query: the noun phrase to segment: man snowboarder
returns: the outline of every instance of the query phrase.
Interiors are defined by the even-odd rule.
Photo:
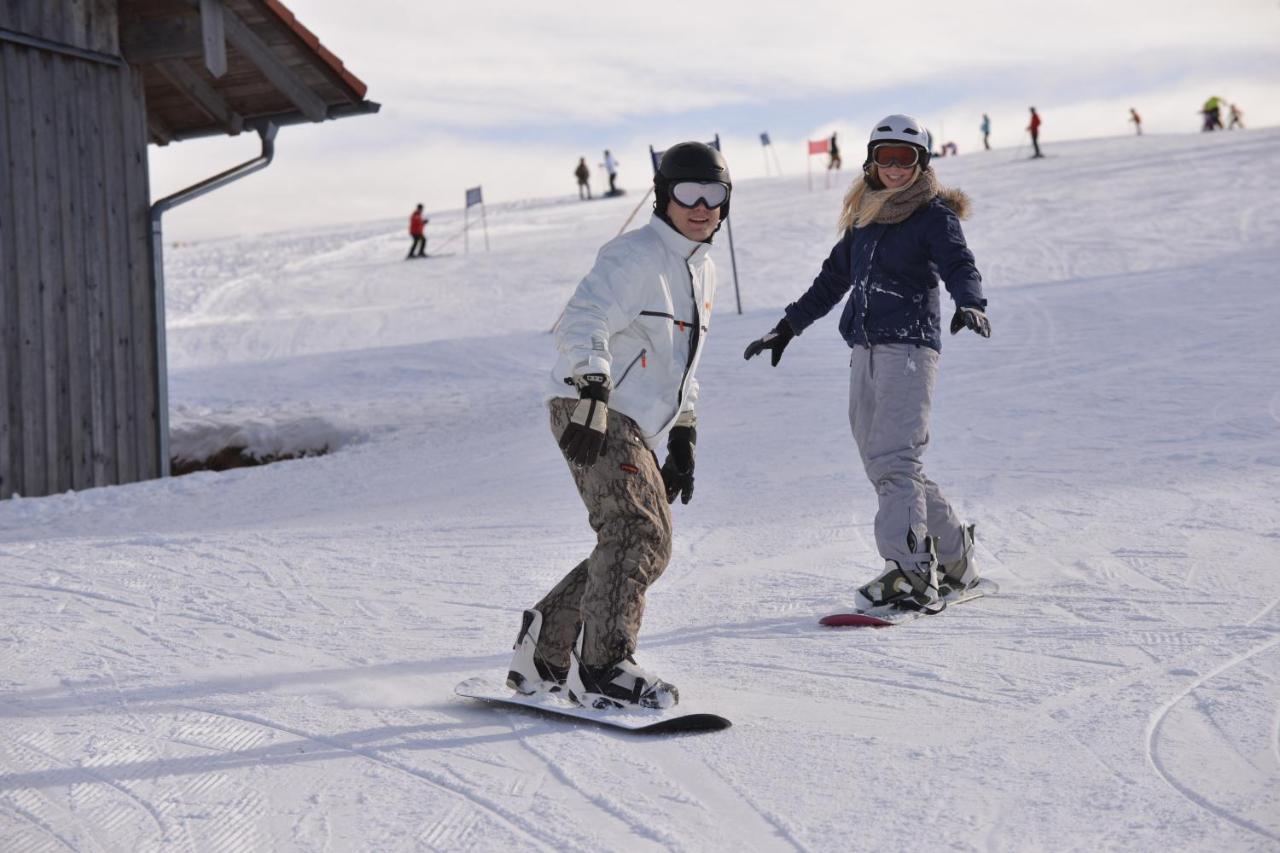
[[[980,127],[983,137],[984,150],[990,150],[989,138],[991,126],[990,120],[988,115],[984,113],[982,117],[982,121]]]
[[[698,387],[694,374],[702,353],[716,288],[715,267],[708,254],[712,237],[729,213],[731,179],[724,159],[718,150],[699,142],[682,142],[665,151],[654,179],[654,214],[647,226],[620,235],[601,247],[595,264],[572,296],[557,327],[558,359],[550,375],[547,398],[551,428],[583,500],[596,538],[594,550],[523,616],[506,684],[522,694],[562,690],[583,707],[669,708],[678,702],[678,690],[671,684],[640,668],[633,657],[648,588],[663,572],[671,555],[671,512],[669,506],[678,496],[686,505],[693,495]],[[668,454],[660,468],[654,449],[666,442]]]
[[[423,206],[420,202],[410,216],[409,227],[409,234],[412,240],[410,249],[406,259],[417,257],[425,257],[426,238],[424,228],[429,219],[423,216]]]
[[[609,189],[608,194],[612,196],[620,193],[616,186],[616,179],[619,163],[607,148],[604,152],[604,157],[603,166],[608,174],[609,184]]]
[[[1140,115],[1137,113],[1136,108],[1130,108],[1130,117],[1129,121],[1135,125],[1136,135],[1142,135],[1142,123]]]
[[[579,163],[574,172],[577,181],[580,200],[589,200],[592,198],[589,184],[589,170],[585,162],[585,157],[581,157]]]
[[[1027,129],[1031,135],[1031,139],[1034,151],[1033,158],[1041,158],[1043,157],[1038,144],[1039,129],[1041,125],[1041,119],[1034,106],[1030,107],[1031,116],[1029,125]]]

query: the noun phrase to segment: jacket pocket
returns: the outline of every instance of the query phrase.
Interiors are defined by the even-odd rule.
[[[637,363],[641,363],[642,367],[647,366],[647,349],[642,349],[639,353],[630,363],[624,371],[621,377],[613,384],[615,389],[619,387]]]

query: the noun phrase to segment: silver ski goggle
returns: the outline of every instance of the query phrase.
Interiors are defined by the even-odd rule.
[[[710,209],[718,208],[727,202],[730,194],[729,187],[723,183],[711,182],[680,181],[670,186],[670,197],[679,205],[686,208],[695,208],[700,202]]]

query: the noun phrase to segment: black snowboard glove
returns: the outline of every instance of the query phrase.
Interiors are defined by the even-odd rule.
[[[967,307],[957,307],[950,324],[950,334],[955,335],[963,328],[967,327],[982,337],[987,338],[991,336],[990,321],[981,308]]]
[[[675,426],[670,432],[668,439],[668,456],[661,469],[667,499],[670,504],[680,495],[682,504],[689,504],[693,493],[696,435],[696,427]]]
[[[771,365],[776,367],[781,359],[783,351],[796,333],[785,316],[771,331],[761,338],[750,343],[744,353],[744,359],[750,359],[766,349],[772,352]]]
[[[570,422],[560,437],[559,446],[571,463],[580,467],[590,467],[605,450],[608,413],[607,404],[610,392],[609,378],[605,374],[593,373],[582,376],[576,380],[580,395],[580,399],[573,411]]]

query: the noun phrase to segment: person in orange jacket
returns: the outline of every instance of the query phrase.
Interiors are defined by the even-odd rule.
[[[1039,130],[1041,123],[1041,119],[1034,106],[1030,107],[1031,120],[1027,129],[1030,133],[1034,151],[1033,158],[1041,158],[1044,156],[1041,152],[1038,143]]]
[[[417,257],[425,257],[426,240],[424,229],[429,219],[423,216],[423,206],[420,202],[410,216],[409,225],[409,233],[412,239],[411,247],[406,259]]]

